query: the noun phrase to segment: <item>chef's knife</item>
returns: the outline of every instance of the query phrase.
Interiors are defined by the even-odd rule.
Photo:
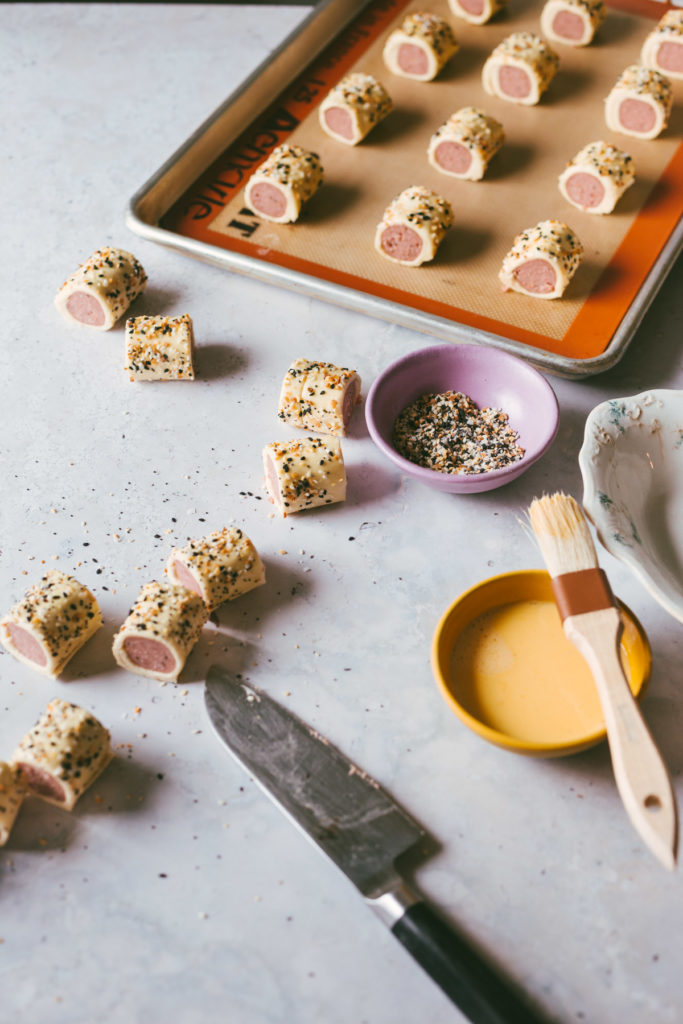
[[[251,774],[271,798],[348,877],[397,938],[459,1008],[475,1024],[534,1024],[541,1019],[523,1002],[520,996],[402,880],[394,861],[426,837],[424,831],[380,789],[377,783],[310,727],[262,691],[239,680],[221,667],[211,666],[206,680],[205,703],[214,729],[236,759]]]

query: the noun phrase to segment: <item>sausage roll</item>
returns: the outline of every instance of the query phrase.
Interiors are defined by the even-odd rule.
[[[345,500],[346,494],[346,475],[340,441],[331,437],[325,439],[309,437],[284,443],[274,442],[263,448],[263,459],[266,487],[278,513],[284,517],[292,513]]]
[[[72,577],[56,570],[49,570],[39,582],[30,587],[23,598],[0,622],[0,640],[9,652],[20,661],[45,675],[57,676],[72,657],[102,625],[102,617],[97,601],[89,589]]]
[[[55,305],[67,320],[89,326],[103,331],[112,328],[139,294],[144,290],[148,278],[143,268],[133,255],[121,249],[104,247],[95,251],[64,283],[55,297]]]
[[[463,179],[477,181],[482,179],[489,162],[502,146],[504,141],[504,131],[502,125],[496,120],[474,107],[465,107],[455,113],[432,136],[427,153],[430,164],[441,173]]]
[[[150,677],[165,681],[176,681],[209,616],[208,608],[198,594],[184,586],[154,581],[142,586],[135,604],[114,638],[113,649],[114,658],[121,667],[138,675]]]
[[[386,65],[391,72],[397,75],[422,81],[429,81],[434,79],[452,56],[456,53],[459,47],[450,25],[443,19],[431,13],[425,12],[413,12],[405,18],[400,28],[396,29],[389,35],[383,50],[383,58]]]
[[[428,188],[421,186],[414,186],[405,190],[390,203],[376,229],[374,246],[378,253],[391,261],[408,266],[418,266],[433,259],[446,232],[453,222],[453,211],[449,202]]]
[[[265,568],[252,542],[241,529],[234,527],[220,530],[198,540],[191,540],[185,547],[172,549],[167,564],[167,575],[174,585],[186,587],[200,596],[210,612],[226,601],[234,599],[265,582]]]
[[[360,73],[351,73],[340,81],[326,96],[319,109],[319,120],[324,131],[333,138],[348,145],[356,145],[366,137],[371,130],[391,112],[392,108],[391,98],[382,85],[372,75]]]
[[[583,247],[574,232],[564,223],[554,220],[546,220],[518,235],[503,262],[499,277],[505,291],[512,289],[532,297],[547,299],[553,299],[561,296],[579,266],[583,252]]]
[[[449,6],[454,15],[464,19],[473,24],[483,24],[489,21],[497,12],[505,7],[506,0],[449,0]]]
[[[558,187],[563,196],[576,207],[586,212],[597,214],[607,214],[611,212],[622,195],[635,181],[634,165],[631,156],[611,144],[601,141],[597,141],[588,144],[577,153],[559,177]]]
[[[247,206],[259,216],[276,223],[291,223],[298,219],[303,205],[311,198],[323,182],[323,167],[317,154],[294,145],[283,144],[277,147],[250,178],[245,189],[245,199]]]
[[[126,367],[131,381],[154,380],[194,380],[194,338],[192,318],[187,314],[178,317],[156,316],[143,316],[127,319],[126,324]]]
[[[482,71],[482,84],[487,93],[512,102],[524,105],[537,104],[549,86],[558,69],[559,58],[553,49],[540,37],[528,32],[516,32],[504,39],[493,51],[486,61]]]
[[[91,713],[84,709],[61,699],[54,699],[48,704],[45,712],[20,743],[13,755],[12,763],[30,793],[66,810],[72,810],[77,800],[107,765],[112,757],[109,733]]]
[[[646,140],[654,139],[666,128],[670,116],[673,100],[672,87],[668,78],[652,68],[631,65],[624,70],[606,100],[605,115],[607,127],[611,130]]]
[[[546,38],[552,41],[574,46],[584,46],[591,43],[597,31],[606,19],[607,10],[603,0],[548,0],[541,13],[541,29]]]
[[[670,9],[663,16],[654,30],[647,36],[641,52],[641,63],[645,66],[664,74],[670,78],[683,79],[683,10]]]
[[[291,364],[282,383],[278,411],[279,418],[289,425],[332,435],[345,436],[353,409],[361,399],[361,379],[356,371],[326,363],[300,358]]]

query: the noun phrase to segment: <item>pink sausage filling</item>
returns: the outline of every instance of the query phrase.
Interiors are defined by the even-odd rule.
[[[503,94],[515,99],[521,99],[527,97],[531,91],[531,81],[528,74],[524,69],[510,65],[504,65],[499,68],[498,75],[499,88]]]
[[[646,133],[654,127],[656,119],[655,109],[648,103],[638,99],[628,98],[621,102],[619,109],[619,120],[623,127],[631,131],[639,133]]]
[[[427,73],[429,68],[429,63],[427,55],[423,49],[417,45],[404,43],[399,48],[397,58],[398,65],[406,74],[413,75],[423,75]]]
[[[573,41],[582,39],[584,32],[584,24],[582,18],[577,13],[566,11],[560,11],[555,17],[553,21],[553,31],[559,36]]]
[[[473,16],[480,16],[484,10],[484,0],[459,0],[461,7]]]
[[[17,762],[17,768],[31,791],[35,794],[64,802],[66,795],[62,785],[53,777],[46,772],[40,769],[34,765],[22,762]]]
[[[661,44],[658,49],[657,54],[657,60],[660,67],[672,72],[683,74],[683,44],[669,41]]]
[[[342,108],[336,107],[331,107],[324,111],[324,116],[325,122],[331,131],[345,139],[353,140],[353,123],[350,113]]]
[[[181,585],[203,597],[200,585],[191,571],[180,561],[174,559],[173,566],[174,572],[177,580]]]
[[[417,233],[405,225],[392,225],[383,231],[381,237],[381,247],[386,254],[400,261],[411,262],[417,259],[422,249],[422,241]]]
[[[566,191],[572,200],[581,207],[588,209],[598,206],[604,200],[605,190],[603,185],[596,176],[582,172],[578,172],[568,177],[565,184]]]
[[[164,643],[158,640],[140,636],[126,637],[123,644],[126,654],[132,663],[141,668],[162,674],[166,674],[176,669],[176,657]]]
[[[274,460],[270,454],[268,454],[265,461],[266,483],[269,493],[274,503],[278,506],[282,506],[282,497],[280,489],[280,485]]]
[[[540,258],[527,261],[519,266],[514,272],[515,277],[526,291],[536,294],[546,294],[551,292],[555,289],[556,278],[555,269],[545,260]]]
[[[264,182],[259,182],[251,189],[250,196],[250,202],[256,212],[273,217],[279,217],[283,216],[286,210],[287,203],[286,198],[281,189],[274,185]]]
[[[360,389],[358,380],[354,380],[347,389],[344,395],[342,407],[342,419],[344,428],[346,428],[350,420],[353,410],[359,399],[359,395]]]
[[[78,291],[68,297],[66,304],[66,308],[74,319],[87,325],[96,326],[102,326],[105,321],[105,314],[99,302],[93,295],[86,292]]]
[[[437,146],[435,152],[435,158],[437,163],[445,170],[458,174],[464,174],[469,170],[472,160],[471,152],[464,146],[458,143],[451,141],[444,141]]]
[[[47,657],[43,649],[36,639],[24,628],[13,623],[7,623],[7,629],[10,635],[11,640],[16,650],[29,660],[40,666],[45,666],[47,663]]]

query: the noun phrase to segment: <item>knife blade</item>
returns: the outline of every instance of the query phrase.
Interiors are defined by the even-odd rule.
[[[310,726],[259,689],[240,680],[218,665],[210,667],[205,684],[205,704],[212,727],[233,756],[302,832],[350,879],[370,906],[417,961],[473,1024],[541,1024],[541,1018],[477,951],[404,882],[395,861],[426,838],[426,832],[369,776]]]

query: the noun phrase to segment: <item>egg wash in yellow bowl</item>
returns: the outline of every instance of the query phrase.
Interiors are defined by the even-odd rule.
[[[434,674],[448,703],[470,728],[493,743],[522,753],[550,756],[575,752],[600,741],[605,735],[604,719],[595,683],[587,663],[566,637],[552,594],[549,575],[541,570],[495,577],[469,590],[450,607],[440,622],[434,641],[433,660]],[[629,610],[620,604],[624,628],[620,646],[621,662],[633,693],[639,696],[649,677],[651,654],[643,629]]]

